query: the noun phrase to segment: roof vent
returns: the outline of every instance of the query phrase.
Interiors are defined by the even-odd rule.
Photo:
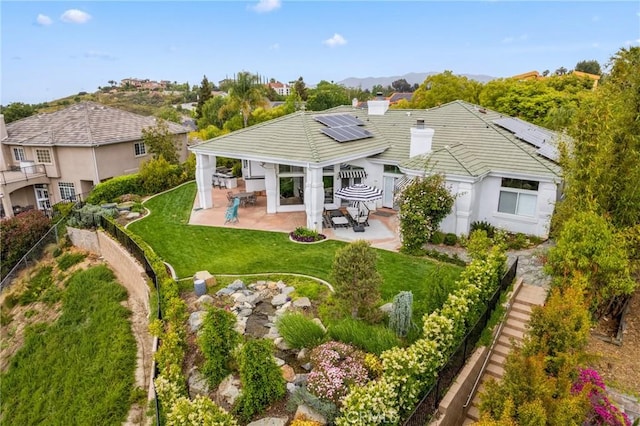
[[[418,119],[416,123],[416,128],[420,129],[424,129],[425,124],[425,120],[423,119]]]
[[[478,112],[482,113],[483,114],[487,114],[487,113],[486,109],[482,108],[481,108],[477,110],[479,111]]]

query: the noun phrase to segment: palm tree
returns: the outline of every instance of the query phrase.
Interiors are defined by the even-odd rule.
[[[256,107],[265,106],[267,102],[266,97],[266,91],[264,86],[260,84],[257,76],[247,72],[239,72],[234,80],[230,85],[228,91],[228,103],[219,111],[219,115],[223,115],[228,112],[233,111],[240,111],[243,117],[243,127],[247,127],[249,117],[251,113]]]

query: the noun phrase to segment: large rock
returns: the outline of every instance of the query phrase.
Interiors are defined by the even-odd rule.
[[[271,302],[273,306],[280,306],[284,305],[287,301],[288,296],[285,294],[279,294],[273,297]]]
[[[311,307],[311,303],[309,298],[307,297],[301,297],[297,299],[296,299],[292,302],[293,306],[297,308],[306,308]]]
[[[384,313],[389,314],[392,312],[393,308],[393,303],[387,303],[379,307],[379,310],[383,312]]]
[[[319,318],[313,318],[312,321],[321,327],[322,331],[326,333],[326,328],[323,324]]]
[[[277,366],[280,367],[284,365],[285,363],[286,362],[282,359],[277,357],[274,357],[274,361],[275,361]]]
[[[206,396],[209,392],[209,386],[205,377],[200,371],[195,368],[190,371],[189,378],[188,377],[189,394],[193,396],[197,395],[201,395]]]
[[[243,293],[239,292],[233,292],[235,293],[231,294],[231,298],[235,301],[236,304],[241,304],[245,302],[247,298]]]
[[[221,382],[217,389],[216,394],[223,399],[230,405],[234,404],[240,392],[239,390],[240,382],[239,380],[234,378],[233,375],[229,375]]]
[[[216,285],[216,280],[214,276],[207,271],[198,271],[194,276],[194,281],[201,280],[205,281],[206,286],[208,287],[212,287]]]
[[[235,291],[242,290],[246,288],[246,287],[243,281],[238,279],[231,284],[226,287],[229,288]]]
[[[213,305],[214,301],[213,297],[209,295],[206,294],[201,296],[196,300],[196,306],[199,310],[203,310]]]
[[[237,317],[235,327],[234,325],[234,330],[240,334],[244,335],[245,334],[248,317]]]
[[[298,352],[297,357],[298,360],[303,360],[307,358],[309,354],[309,350],[307,348],[303,348]]]
[[[189,318],[189,326],[191,331],[194,332],[198,331],[202,325],[202,324],[207,313],[206,311],[196,311],[191,314]]]
[[[294,419],[298,419],[300,418],[317,422],[326,426],[327,422],[324,416],[306,405],[302,404],[298,406],[298,407],[294,416]]]
[[[261,419],[260,419],[250,423],[246,426],[285,426],[288,420],[288,418],[284,417],[285,418],[277,417],[269,417]]]
[[[275,345],[278,349],[283,351],[290,350],[291,348],[282,337],[278,337],[274,339],[274,343]]]
[[[283,377],[287,382],[292,383],[295,381],[296,376],[295,372],[292,367],[286,364],[280,367],[282,374]]]
[[[288,295],[295,291],[295,288],[290,286],[288,286],[281,289],[281,293],[284,294]]]
[[[216,292],[216,295],[221,296],[227,296],[232,294],[236,291],[228,287],[224,287]]]
[[[127,214],[125,218],[128,220],[136,219],[140,217],[141,215],[141,213],[137,212],[131,212]]]

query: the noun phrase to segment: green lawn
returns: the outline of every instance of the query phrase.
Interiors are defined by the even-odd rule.
[[[147,241],[158,255],[174,267],[178,276],[184,278],[192,275],[199,270],[207,270],[213,274],[242,274],[287,272],[311,275],[331,282],[331,269],[335,251],[346,243],[335,241],[306,245],[291,243],[286,233],[247,230],[219,227],[187,225],[196,192],[196,183],[190,183],[146,201],[145,205],[153,214],[130,225],[129,229]],[[403,290],[412,291],[417,310],[429,293],[427,276],[437,265],[431,261],[379,249],[378,270],[383,278],[382,297],[389,302],[394,295]],[[461,270],[460,266],[440,265],[440,272],[450,282],[456,279]]]
[[[62,316],[52,324],[35,324],[28,330],[23,347],[12,358],[7,372],[0,377],[0,389],[2,397],[2,413],[0,421],[3,425],[33,425],[38,424],[61,425],[118,425],[123,423],[131,404],[136,356],[136,345],[128,318],[129,312],[119,303],[127,297],[126,290],[117,283],[112,272],[104,265],[74,274],[69,280],[63,296]]]

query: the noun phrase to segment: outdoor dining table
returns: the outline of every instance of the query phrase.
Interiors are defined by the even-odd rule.
[[[233,197],[237,197],[240,201],[241,206],[245,207],[248,203],[250,204],[254,204],[256,196],[254,192],[241,192],[233,194]]]

